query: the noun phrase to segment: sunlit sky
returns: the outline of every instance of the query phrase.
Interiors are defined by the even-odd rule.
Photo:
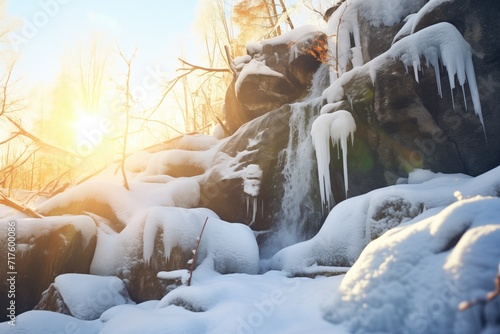
[[[177,1],[151,0],[146,1],[136,0],[123,0],[119,1],[97,0],[7,0],[7,14],[17,19],[20,25],[16,31],[18,35],[12,35],[11,39],[22,51],[22,57],[17,68],[32,81],[51,82],[59,71],[60,63],[64,54],[88,38],[90,32],[95,31],[105,34],[111,43],[117,42],[128,55],[137,46],[137,66],[161,64],[171,64],[173,68],[179,64],[174,61],[181,53],[181,49],[197,43],[191,41],[195,35],[192,28],[197,15],[198,0]]]

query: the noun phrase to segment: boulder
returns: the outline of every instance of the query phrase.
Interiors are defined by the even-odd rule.
[[[269,229],[273,222],[274,214],[278,208],[274,201],[279,202],[279,193],[283,178],[281,174],[281,166],[279,160],[279,153],[287,146],[289,130],[290,107],[288,105],[266,114],[242,126],[220,149],[214,161],[214,165],[206,174],[205,178],[201,183],[201,197],[200,206],[208,208],[217,213],[223,220],[233,222],[252,223],[252,229]],[[245,193],[244,175],[240,172],[252,164],[258,166],[262,172],[259,184],[258,197]],[[253,214],[253,207],[256,203],[256,215]]]
[[[225,101],[226,123],[229,130],[233,133],[243,124],[266,113],[279,108],[286,104],[291,103],[306,95],[311,84],[313,75],[325,59],[325,55],[327,51],[326,35],[309,26],[305,26],[273,39],[263,41],[257,52],[250,52],[249,61],[241,66],[237,75],[232,82],[226,93]]]
[[[133,304],[122,281],[116,277],[105,277],[83,274],[64,274],[57,277],[47,290],[43,293],[40,302],[35,306],[35,310],[44,310],[56,312],[69,315],[82,320],[93,320],[97,319],[107,310],[115,306],[125,304]]]
[[[15,254],[16,290],[16,310],[17,314],[33,309],[39,301],[42,294],[50,285],[58,275],[65,273],[88,273],[96,245],[96,229],[94,221],[88,216],[62,216],[39,219],[22,219],[16,220],[16,250]],[[8,292],[7,279],[7,272],[2,270],[0,274],[0,294],[6,297]],[[7,236],[5,231],[8,221],[0,221],[1,236]],[[3,315],[7,307],[8,298],[2,298],[0,302]],[[0,262],[7,263],[7,252],[0,252]],[[1,238],[0,245],[3,249],[7,249],[6,239]]]

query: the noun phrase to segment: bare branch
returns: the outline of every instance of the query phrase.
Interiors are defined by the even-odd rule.
[[[0,204],[2,204],[12,208],[25,214],[33,218],[43,218],[43,216],[37,213],[31,209],[27,207],[22,205],[0,193]]]
[[[16,127],[18,132],[15,136],[19,136],[20,135],[28,138],[37,145],[42,148],[48,149],[49,151],[53,151],[67,155],[69,155],[76,158],[81,159],[79,155],[75,153],[56,146],[46,142],[45,141],[29,132],[21,126],[18,122],[14,121],[11,117],[5,115],[9,122]],[[14,138],[8,139],[10,140]]]

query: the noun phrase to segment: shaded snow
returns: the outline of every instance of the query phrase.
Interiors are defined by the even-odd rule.
[[[269,272],[260,276],[241,274],[234,274],[208,277],[203,281],[189,287],[183,286],[173,291],[160,301],[151,301],[136,305],[121,305],[108,310],[96,321],[84,321],[67,316],[45,311],[31,311],[19,316],[16,328],[11,328],[5,323],[0,324],[1,333],[37,333],[38,328],[40,333],[60,333],[66,330],[88,334],[119,334],[196,333],[218,334],[233,333],[301,333],[305,332],[347,334],[343,326],[334,325],[324,320],[321,305],[331,298],[330,294],[325,292],[337,290],[341,277],[291,278],[279,272]]]

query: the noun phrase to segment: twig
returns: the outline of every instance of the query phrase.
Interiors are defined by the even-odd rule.
[[[205,221],[200,234],[197,238],[197,242],[196,247],[193,251],[193,256],[188,262],[189,265],[190,263],[189,274],[189,278],[187,282],[187,286],[190,286],[192,280],[193,272],[196,266],[196,261],[199,247],[204,230],[208,221],[208,216],[205,220]]]
[[[225,133],[225,135],[229,135],[232,133],[229,130],[223,123],[218,116],[215,116],[216,119],[223,129]]]
[[[491,301],[500,295],[500,264],[499,266],[499,271],[496,277],[495,278],[495,290],[492,291],[487,294],[485,298],[480,298],[470,301],[464,301],[460,303],[458,307],[460,311],[464,311],[478,304],[485,304]]]
[[[31,209],[20,204],[10,199],[2,194],[0,194],[0,204],[3,204],[23,213],[33,218],[43,218],[43,216],[37,213]]]

